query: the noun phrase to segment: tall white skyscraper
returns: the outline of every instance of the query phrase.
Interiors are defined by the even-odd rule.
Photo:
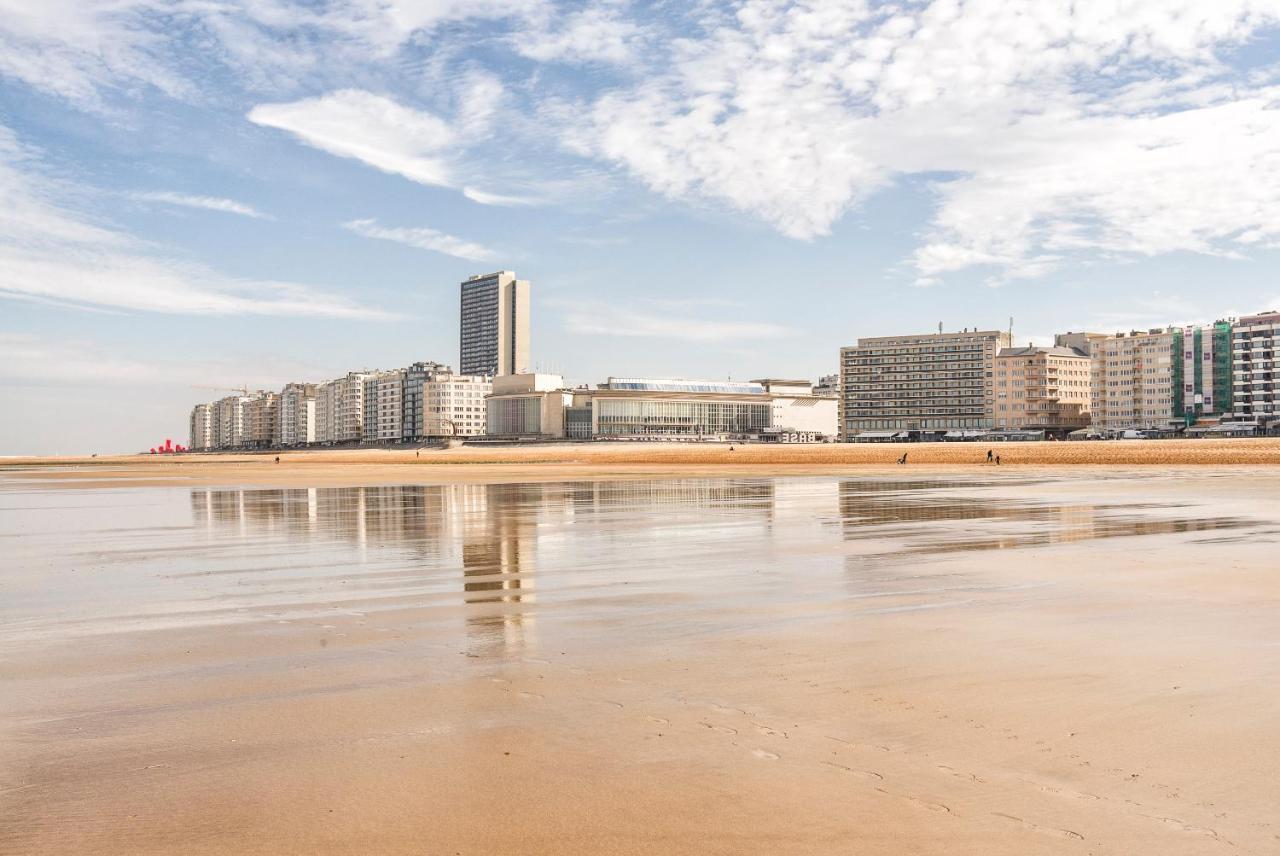
[[[494,376],[529,372],[530,334],[530,282],[516,279],[514,272],[501,271],[489,274],[473,276],[461,283],[460,340],[460,373],[464,375],[485,375]]]

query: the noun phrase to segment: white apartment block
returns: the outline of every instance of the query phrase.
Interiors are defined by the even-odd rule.
[[[364,381],[364,414],[363,437],[365,442],[395,442],[403,439],[403,407],[404,399],[403,395],[406,370],[396,369],[372,374]]]
[[[298,446],[315,442],[315,431],[316,385],[307,383],[289,383],[280,394],[278,426],[275,443],[280,446]]]
[[[188,448],[194,451],[213,449],[214,434],[213,429],[213,405],[207,404],[198,404],[193,408],[190,421],[190,434]]]
[[[482,375],[468,375],[441,373],[424,384],[424,410],[421,436],[476,436],[486,433],[486,397],[493,392],[492,378]]]
[[[235,395],[222,398],[213,403],[212,430],[212,448],[237,448],[245,445],[245,406],[250,397],[243,395]]]
[[[1277,383],[1276,363],[1277,347],[1280,343],[1280,311],[1240,317],[1232,326],[1233,385],[1232,392],[1232,415],[1235,420],[1267,422],[1280,417],[1280,387]]]
[[[352,372],[344,377],[317,384],[315,404],[316,419],[315,442],[328,444],[360,441],[363,435],[364,423],[364,382],[373,373],[369,372]]]

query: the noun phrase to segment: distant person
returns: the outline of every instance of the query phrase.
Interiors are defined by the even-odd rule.
[[[420,450],[415,452],[415,458],[420,458]]]
[[[987,453],[986,460],[987,458],[987,463],[991,463],[993,460],[993,450],[989,449]]]
[[[904,453],[896,462],[900,465],[905,465],[907,462],[908,455],[905,451]]]
[[[281,463],[280,462],[280,458],[279,456],[275,456],[274,461],[277,464]]]
[[[732,444],[729,449],[731,452],[735,451],[735,448]]]
[[[1001,461],[1000,455],[996,455],[994,461],[996,465],[1000,465]]]

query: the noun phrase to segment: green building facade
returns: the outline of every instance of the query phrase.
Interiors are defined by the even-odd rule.
[[[1217,321],[1213,325],[1179,328],[1174,329],[1173,348],[1173,415],[1189,426],[1199,420],[1217,419],[1232,410],[1232,364],[1231,321]]]

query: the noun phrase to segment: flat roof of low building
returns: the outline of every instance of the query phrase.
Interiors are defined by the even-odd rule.
[[[613,391],[623,390],[640,391],[739,394],[764,395],[765,389],[760,382],[743,382],[704,380],[674,379],[620,378],[609,377],[607,383],[602,385],[599,389]]]

